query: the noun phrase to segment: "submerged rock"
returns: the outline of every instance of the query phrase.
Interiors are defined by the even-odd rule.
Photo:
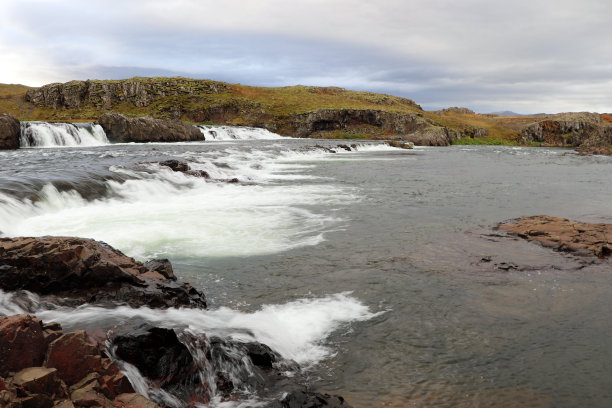
[[[20,122],[14,117],[8,114],[0,114],[0,149],[18,149],[20,146]]]
[[[167,260],[163,264],[146,266],[104,243],[89,239],[69,237],[20,237],[18,238],[0,238],[0,289],[8,291],[26,290],[44,296],[52,297],[55,303],[67,305],[79,305],[84,303],[99,304],[127,304],[134,307],[144,306],[157,307],[206,307],[205,296],[187,283],[178,282],[167,266]]]
[[[565,252],[585,256],[596,256],[600,258],[609,257],[612,253],[612,224],[597,224],[576,222],[557,217],[542,215],[537,215],[517,219],[499,225],[499,229],[509,232],[521,238],[538,242],[544,246],[552,248],[557,251]]]
[[[116,113],[105,113],[99,117],[98,122],[104,130],[109,141],[112,142],[168,142],[191,141],[203,141],[204,137],[200,130],[194,126],[177,120],[158,119],[150,117],[129,118],[124,115]]]

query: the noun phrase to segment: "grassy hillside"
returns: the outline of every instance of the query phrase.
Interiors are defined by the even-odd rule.
[[[368,92],[352,91],[334,87],[293,86],[287,87],[257,87],[206,80],[197,80],[185,78],[144,78],[139,77],[124,80],[94,81],[74,81],[64,84],[52,84],[38,89],[19,85],[0,85],[0,112],[10,113],[21,120],[74,121],[94,121],[104,112],[113,111],[132,116],[151,116],[161,118],[172,118],[194,123],[210,123],[236,125],[272,126],[280,132],[287,128],[287,124],[297,116],[326,109],[331,110],[347,109],[381,111],[399,114],[415,115],[429,128],[444,128],[461,132],[479,128],[486,129],[486,136],[464,142],[488,144],[502,143],[515,144],[522,128],[539,119],[535,117],[483,115],[461,110],[449,110],[433,112],[423,111],[421,107],[410,99],[389,95]],[[319,132],[312,136],[325,137],[387,137],[379,128],[379,134],[368,124],[357,124],[332,131]],[[605,120],[612,121],[612,116],[601,115]],[[32,102],[28,102],[25,95],[29,91]]]

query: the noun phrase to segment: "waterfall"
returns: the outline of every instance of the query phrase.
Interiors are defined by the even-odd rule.
[[[222,126],[200,125],[198,127],[203,134],[206,140],[251,140],[256,139],[263,140],[280,139],[284,137],[262,128],[248,127]]]
[[[21,126],[20,147],[49,147],[72,146],[97,146],[109,144],[108,140],[104,131],[100,125],[92,123],[59,123],[37,122],[22,122]]]

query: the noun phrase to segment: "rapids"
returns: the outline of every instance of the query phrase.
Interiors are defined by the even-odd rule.
[[[548,259],[559,255],[536,250],[533,268],[526,270],[483,270],[477,262],[485,255],[502,254],[488,241],[478,251],[468,246],[470,232],[516,216],[543,213],[592,222],[611,222],[612,183],[609,157],[581,157],[562,149],[498,147],[494,146],[398,149],[376,142],[360,142],[351,153],[335,147],[339,141],[288,139],[258,140],[161,144],[133,144],[38,148],[0,152],[0,230],[3,236],[34,235],[75,235],[102,240],[140,260],[163,256],[171,259],[176,274],[206,292],[210,310],[101,309],[89,304],[70,310],[39,303],[36,296],[0,293],[0,313],[34,312],[40,319],[58,321],[67,330],[84,327],[113,329],[146,322],[188,333],[205,333],[224,339],[263,342],[285,358],[297,361],[302,367],[299,373],[286,373],[318,390],[343,395],[354,407],[462,406],[608,407],[612,402],[608,389],[612,308],[609,270],[598,264],[575,270],[551,267]],[[242,400],[227,403],[213,398],[212,406],[265,406],[278,396],[246,385]],[[192,169],[207,171],[209,179],[193,177],[156,164],[167,159],[185,160]],[[129,367],[124,367],[133,382],[154,393]],[[335,149],[333,154],[315,144]]]

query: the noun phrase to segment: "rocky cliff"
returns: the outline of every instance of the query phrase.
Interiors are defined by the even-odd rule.
[[[195,126],[176,120],[157,119],[149,117],[129,118],[124,115],[115,113],[105,113],[97,120],[105,132],[107,137],[110,142],[166,142],[189,141],[199,141],[204,140],[204,136]]]
[[[603,120],[599,114],[591,113],[567,113],[556,115],[550,115],[544,119],[528,125],[521,130],[520,135],[524,142],[537,142],[552,146],[563,146],[589,148],[600,147],[606,147],[612,145],[612,126]]]
[[[108,81],[74,81],[62,84],[57,83],[26,91],[25,100],[40,110],[48,111],[51,119],[96,118],[111,111],[126,114],[125,118],[102,116],[99,121],[111,141],[155,141],[195,140],[174,125],[166,129],[177,135],[165,140],[161,135],[160,123],[134,121],[128,117],[152,116],[158,119],[173,119],[199,123],[210,122],[219,124],[263,127],[283,135],[303,137],[344,137],[348,135],[365,138],[412,140],[420,144],[446,145],[459,137],[483,135],[485,129],[449,128],[427,117],[422,108],[409,99],[375,93],[351,91],[333,87],[310,87],[258,88],[213,81],[182,78],[133,78],[128,80]],[[147,129],[141,132],[137,128]]]

